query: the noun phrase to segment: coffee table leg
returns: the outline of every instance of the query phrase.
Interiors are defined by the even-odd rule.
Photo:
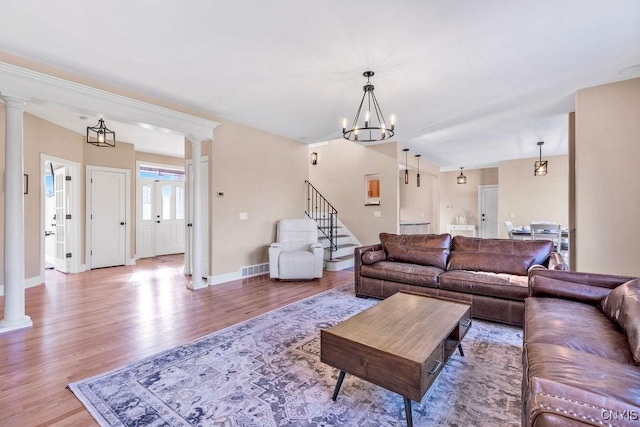
[[[336,401],[337,397],[338,394],[345,376],[345,371],[343,371],[341,370],[339,375],[337,383],[335,387],[332,399],[334,401]]]
[[[412,415],[411,404],[411,400],[406,397],[404,397],[405,412],[406,414],[407,427],[413,427]]]
[[[458,346],[458,348],[460,355],[464,357],[464,354],[461,343],[459,343]]]

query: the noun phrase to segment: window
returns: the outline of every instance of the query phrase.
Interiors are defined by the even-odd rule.
[[[162,220],[171,220],[171,186],[164,186],[162,189]]]
[[[152,193],[152,189],[151,185],[144,185],[142,188],[142,220],[152,220],[152,199],[151,197]]]
[[[175,197],[176,207],[176,214],[175,216],[176,220],[183,220],[185,219],[184,210],[185,212],[184,190],[184,189],[180,187],[176,187],[176,193]]]

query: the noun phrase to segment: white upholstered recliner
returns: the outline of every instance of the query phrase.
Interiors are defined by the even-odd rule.
[[[285,219],[278,222],[277,229],[276,243],[270,244],[269,253],[270,277],[285,280],[292,280],[322,278],[323,269],[323,246],[318,242],[316,222],[306,217],[305,219]]]

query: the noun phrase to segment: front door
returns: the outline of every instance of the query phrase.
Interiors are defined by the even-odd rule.
[[[91,200],[89,218],[91,229],[90,268],[98,268],[122,265],[126,265],[126,176],[124,172],[96,170],[90,170]]]

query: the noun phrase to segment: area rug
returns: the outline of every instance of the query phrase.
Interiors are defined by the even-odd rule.
[[[377,300],[356,298],[351,285],[329,291],[211,334],[189,344],[172,349],[108,373],[70,384],[71,389],[101,426],[391,426],[406,425],[403,397],[350,375],[346,376],[336,403],[331,400],[339,371],[320,362],[320,330],[331,326],[375,304]],[[455,353],[420,403],[412,403],[414,426],[520,426],[521,352],[522,332],[520,328],[475,320],[463,343],[465,358]]]

